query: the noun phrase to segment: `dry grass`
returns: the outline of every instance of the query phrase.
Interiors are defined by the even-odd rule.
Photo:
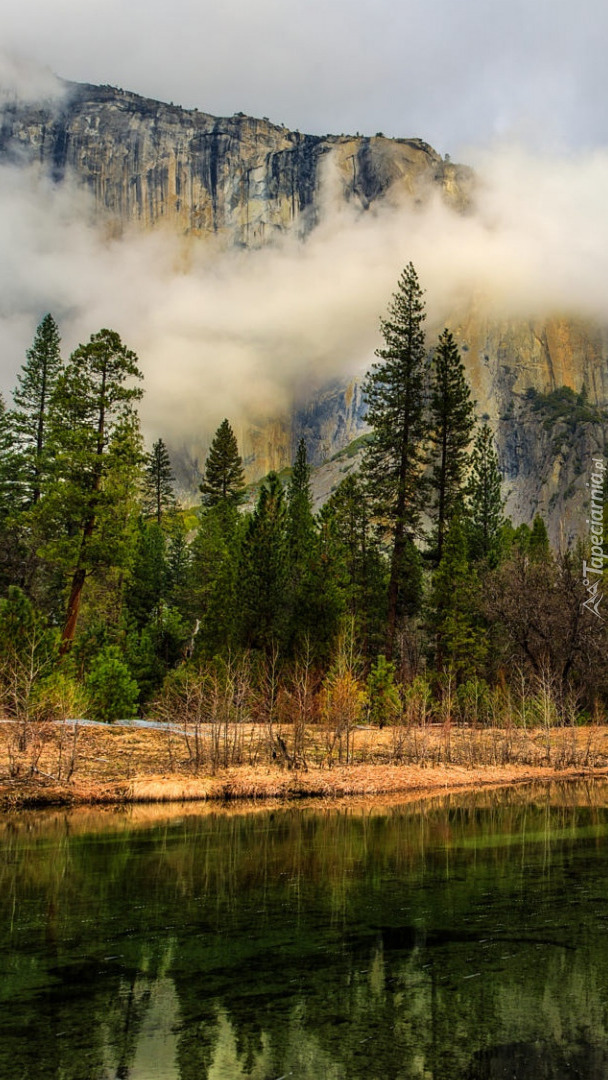
[[[306,737],[306,768],[291,769],[273,759],[266,729],[248,726],[243,735],[240,763],[215,772],[204,759],[195,768],[185,739],[179,734],[111,726],[79,729],[75,749],[71,729],[50,725],[32,725],[23,744],[22,731],[10,723],[0,723],[0,804],[4,806],[174,802],[201,800],[294,799],[391,795],[410,796],[576,776],[604,776],[608,774],[608,727],[560,728],[545,730],[447,728],[438,726],[356,730],[354,763],[346,766],[328,758],[322,729],[311,728]],[[285,728],[282,735],[289,747],[290,731]]]

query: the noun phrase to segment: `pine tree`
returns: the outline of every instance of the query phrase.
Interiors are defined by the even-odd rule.
[[[287,493],[286,536],[287,572],[285,600],[289,618],[286,640],[289,651],[294,656],[309,648],[312,659],[322,661],[328,660],[333,647],[344,605],[327,550],[320,537],[318,525],[313,514],[310,475],[305,442],[302,438],[299,443]]]
[[[51,537],[46,546],[46,554],[68,574],[71,581],[62,637],[61,654],[70,648],[74,637],[86,578],[104,566],[118,566],[126,557],[127,529],[135,523],[130,511],[134,504],[142,457],[138,421],[133,406],[143,393],[132,381],[141,377],[135,354],[124,346],[116,332],[104,329],[93,335],[88,344],[79,346],[72,355],[56,388],[49,443],[55,456],[54,480],[44,504],[47,533]]]
[[[249,523],[243,545],[240,576],[242,612],[243,644],[247,647],[267,650],[285,641],[287,617],[286,594],[288,559],[286,529],[286,509],[282,484],[276,473],[271,471],[262,484],[256,506]]]
[[[488,424],[484,423],[476,436],[470,462],[470,473],[466,489],[466,528],[469,554],[473,561],[487,560],[490,565],[495,565],[498,560],[500,551],[501,533],[504,523],[503,510],[504,502],[501,497],[501,477],[492,432]]]
[[[11,512],[16,509],[16,491],[18,487],[19,469],[14,447],[14,432],[11,416],[7,410],[3,396],[0,393],[0,523],[6,520]]]
[[[317,535],[312,509],[312,499],[310,483],[310,466],[308,465],[305,441],[301,439],[298,445],[296,456],[287,492],[286,534],[288,561],[288,603],[292,627],[292,635],[294,639],[303,633],[309,634],[309,629],[306,608],[311,589],[307,588],[315,560]]]
[[[474,408],[464,369],[457,346],[450,331],[445,329],[440,337],[433,357],[430,396],[431,440],[435,448],[434,456],[435,460],[432,475],[435,526],[434,545],[437,564],[441,561],[447,524],[457,511],[461,509],[468,462],[468,449],[475,423]]]
[[[200,486],[203,504],[209,508],[221,502],[239,506],[245,496],[244,474],[235,435],[227,419],[224,419],[214,435],[206,460],[203,480]]]
[[[382,728],[387,724],[393,723],[398,719],[401,709],[401,703],[398,689],[394,682],[395,672],[394,664],[387,661],[385,656],[381,654],[377,658],[375,663],[370,671],[367,682],[368,706],[368,719],[370,723],[375,724]]]
[[[47,314],[38,327],[33,345],[27,352],[27,359],[21,370],[14,395],[15,409],[13,416],[14,429],[22,461],[23,494],[27,505],[36,505],[39,501],[49,468],[48,449],[49,412],[51,408],[53,397],[62,369],[59,330],[51,314]]]
[[[182,588],[182,595],[187,598],[185,607],[194,624],[198,623],[196,642],[197,651],[209,657],[227,654],[237,644],[242,597],[239,576],[240,551],[244,522],[235,506],[221,501],[201,511],[199,527],[190,548],[187,572],[187,590]]]
[[[333,563],[333,576],[343,595],[346,610],[354,620],[358,644],[366,658],[377,654],[383,643],[386,623],[387,565],[382,555],[376,532],[372,526],[366,494],[358,475],[351,473],[340,484],[321,510],[322,537],[327,536],[326,545],[329,560]]]
[[[126,600],[129,616],[139,630],[159,611],[166,594],[168,582],[167,552],[165,536],[156,521],[146,522],[140,520],[137,524],[129,581],[126,592]]]
[[[482,663],[487,651],[487,632],[483,626],[477,598],[478,585],[475,573],[469,562],[466,533],[459,516],[452,518],[446,533],[442,559],[433,576],[430,604],[430,629],[434,644],[434,665],[438,672],[450,666],[461,679],[475,674]]]
[[[375,353],[383,362],[374,364],[364,383],[364,392],[368,407],[367,418],[373,433],[364,458],[364,470],[375,513],[386,526],[390,548],[390,575],[388,591],[387,659],[392,657],[398,620],[404,613],[401,591],[405,553],[417,532],[426,492],[422,472],[425,461],[428,430],[424,407],[425,361],[426,354],[423,324],[425,317],[422,293],[414,267],[411,263],[403,271],[388,311],[389,317],[380,323],[386,346]]]
[[[306,445],[304,439],[300,439],[287,493],[287,531],[291,569],[297,575],[301,573],[307,559],[310,555],[315,536],[315,525],[312,510],[312,498],[310,482],[310,467],[307,460]]]
[[[4,400],[0,394],[0,591],[13,584],[30,591],[29,587],[37,564],[36,545],[37,537],[29,515],[24,512],[23,460],[15,445],[16,441],[12,413],[7,410]]]
[[[530,533],[529,546],[528,550],[531,559],[536,562],[541,563],[548,561],[551,557],[551,550],[549,538],[546,526],[544,521],[540,514],[536,514],[534,519]]]
[[[187,537],[187,526],[179,516],[172,524],[167,547],[167,572],[168,594],[169,600],[172,605],[184,610],[187,608],[186,597],[189,579],[191,562],[191,552]]]
[[[162,525],[164,515],[170,513],[175,509],[176,503],[174,489],[175,478],[171,466],[169,454],[165,444],[162,439],[158,439],[153,445],[152,450],[147,459],[144,474],[143,508],[146,515],[154,517],[158,526]]]

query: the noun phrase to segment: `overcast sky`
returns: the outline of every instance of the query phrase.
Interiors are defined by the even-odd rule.
[[[608,33],[608,4],[603,0],[305,0],[42,0],[0,0],[2,44],[6,50],[49,66],[57,75],[76,80],[111,84],[222,116],[241,110],[313,133],[376,133],[424,138],[440,151],[462,156],[466,148],[507,136],[551,150],[587,149],[608,143],[608,67],[605,56]]]
[[[242,111],[312,133],[364,133],[422,137],[442,153],[475,166],[480,177],[474,214],[456,215],[435,199],[423,210],[391,201],[368,216],[331,199],[331,185],[321,192],[321,223],[304,246],[293,239],[256,253],[192,249],[184,268],[179,240],[161,231],[113,238],[94,226],[88,194],[71,181],[55,186],[36,171],[0,166],[0,386],[8,394],[40,317],[51,310],[59,320],[65,354],[100,326],[112,326],[140,356],[147,383],[142,415],[148,436],[180,439],[198,448],[225,415],[235,422],[283,413],[305,376],[312,378],[346,377],[367,367],[379,342],[378,324],[403,264],[412,259],[427,293],[430,326],[438,327],[473,304],[496,317],[539,318],[559,310],[608,321],[608,211],[608,67],[604,56],[608,35],[608,5],[602,0],[458,0],[247,0],[0,0],[0,89],[35,98],[57,89],[50,71],[68,79],[113,85],[222,116]]]

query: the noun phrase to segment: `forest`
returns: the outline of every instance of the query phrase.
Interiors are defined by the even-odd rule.
[[[516,527],[505,517],[498,458],[491,427],[478,416],[456,341],[446,328],[434,343],[426,340],[424,292],[412,263],[403,270],[381,326],[383,343],[364,382],[368,429],[361,468],[341,481],[318,513],[313,512],[310,466],[302,439],[287,476],[271,473],[256,485],[246,486],[241,456],[229,418],[220,422],[205,460],[198,507],[179,506],[168,449],[161,438],[145,448],[137,408],[143,392],[138,358],[113,330],[101,329],[64,360],[58,326],[51,313],[42,319],[17,379],[12,403],[0,402],[0,695],[5,718],[34,720],[84,717],[105,721],[135,717],[202,721],[221,709],[233,718],[277,719],[301,727],[325,722],[340,736],[357,725],[385,726],[432,719],[475,725],[569,725],[604,719],[608,690],[605,659],[608,641],[601,612],[582,607],[587,596],[582,567],[591,550],[584,534],[574,550],[553,551],[541,516]],[[587,396],[565,389],[583,423]]]

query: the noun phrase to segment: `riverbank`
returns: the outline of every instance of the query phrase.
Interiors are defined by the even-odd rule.
[[[99,805],[186,801],[329,799],[347,796],[374,797],[380,795],[421,796],[541,781],[608,777],[608,727],[520,731],[433,728],[417,729],[359,729],[354,735],[353,763],[342,763],[334,745],[330,754],[322,730],[308,732],[303,761],[273,758],[267,732],[253,727],[243,734],[240,762],[223,767],[212,761],[208,750],[212,733],[199,730],[195,750],[191,733],[123,728],[119,726],[88,727],[0,724],[0,807],[4,809],[40,806]],[[290,750],[290,732],[283,731],[283,744]]]

